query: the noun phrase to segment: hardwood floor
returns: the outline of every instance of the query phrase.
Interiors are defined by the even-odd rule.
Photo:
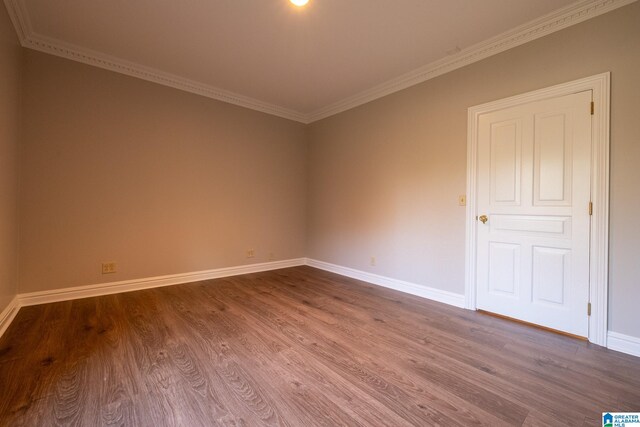
[[[0,341],[0,426],[78,425],[179,426],[222,425],[246,426],[263,425],[360,425],[383,426],[426,425],[599,425],[602,411],[640,411],[640,359],[569,338],[490,316],[451,307],[307,267],[296,268],[108,296],[23,308]]]

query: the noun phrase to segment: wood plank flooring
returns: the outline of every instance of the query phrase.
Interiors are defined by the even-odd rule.
[[[599,425],[602,411],[640,411],[640,359],[577,340],[501,319],[440,304],[307,267],[295,268],[148,290],[23,308],[0,341],[0,426],[46,426],[50,425],[115,426],[247,426],[270,425],[306,426],[505,425]]]

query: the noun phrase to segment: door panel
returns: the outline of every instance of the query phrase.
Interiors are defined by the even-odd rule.
[[[588,205],[590,198],[591,125],[590,106],[592,91],[588,91],[523,105],[480,115],[478,133],[478,215],[487,215],[488,222],[478,224],[477,271],[477,308],[486,310],[582,336],[588,336],[587,308],[589,285],[589,223]]]
[[[521,125],[516,121],[492,124],[491,135],[491,187],[492,201],[494,204],[509,205],[518,205],[520,202],[520,197],[521,193],[520,189],[521,165]]]
[[[490,292],[517,297],[520,272],[519,264],[520,258],[520,245],[494,242],[490,242],[489,251],[489,276]]]
[[[566,294],[569,288],[568,282],[570,281],[568,274],[570,271],[570,250],[566,249],[550,248],[535,246],[533,248],[533,276],[532,274],[533,301],[543,303],[551,303],[563,306],[568,297]]]
[[[546,115],[535,115],[534,158],[534,205],[543,206],[570,206],[571,200],[572,159],[571,155],[572,137],[566,133],[571,130],[567,122],[566,114],[553,113]]]
[[[557,237],[571,238],[571,217],[549,216],[500,215],[493,215],[490,227],[492,233],[504,233],[508,236],[508,233],[514,233],[518,235],[543,237],[549,235],[553,235]]]

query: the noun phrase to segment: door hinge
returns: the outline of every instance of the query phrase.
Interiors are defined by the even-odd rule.
[[[591,115],[594,115],[595,109],[595,105],[594,101],[591,101],[590,107],[590,111]]]
[[[587,312],[588,316],[591,316],[591,303],[589,302],[587,306]]]
[[[591,202],[589,202],[588,208],[588,212],[590,216],[593,214],[593,203]]]

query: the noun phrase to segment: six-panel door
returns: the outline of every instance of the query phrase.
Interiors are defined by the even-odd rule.
[[[478,132],[478,215],[487,215],[487,223],[478,222],[477,273],[477,308],[585,337],[588,333],[587,307],[589,291],[589,217],[591,154],[591,91],[534,102],[485,114],[480,117]]]

